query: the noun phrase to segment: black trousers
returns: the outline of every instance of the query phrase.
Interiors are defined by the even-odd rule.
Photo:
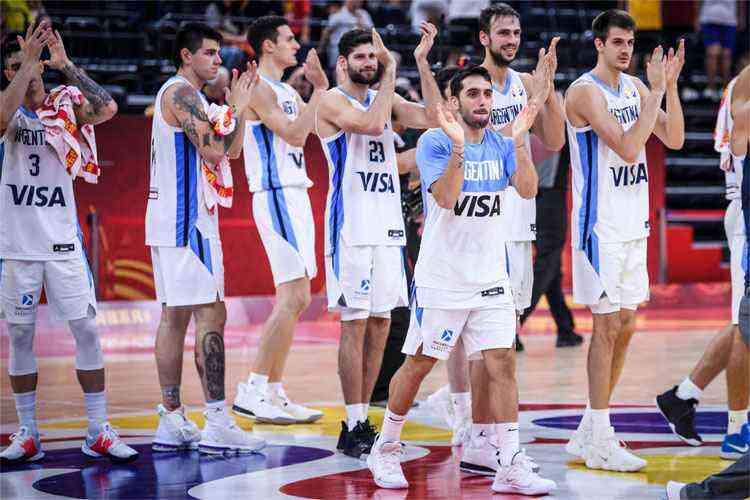
[[[522,324],[532,314],[542,295],[546,295],[550,310],[557,327],[558,334],[572,333],[574,329],[573,317],[565,302],[562,286],[561,258],[566,238],[567,228],[567,210],[565,204],[565,191],[561,189],[540,189],[536,198],[537,210],[537,238],[535,242],[536,252],[536,259],[534,263],[534,279],[532,292],[531,305],[520,318]]]
[[[401,352],[408,330],[410,318],[410,309],[406,307],[400,307],[392,310],[391,315],[391,322],[389,334],[384,351],[384,355],[379,375],[370,400],[374,402],[383,401],[388,400],[390,380],[404,361],[405,355]]]
[[[680,495],[681,499],[711,499],[715,500],[744,499],[750,495],[750,456],[746,452],[739,460],[722,471],[716,474],[709,476],[700,483],[692,483],[688,484],[681,490]]]

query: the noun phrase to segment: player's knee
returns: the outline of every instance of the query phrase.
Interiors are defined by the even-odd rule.
[[[515,377],[515,351],[512,349],[489,349],[482,352],[486,372],[491,380],[507,379]]]
[[[76,342],[76,348],[75,365],[77,370],[95,370],[103,368],[103,356],[99,337],[97,332],[96,323],[94,318],[84,318],[70,321],[69,325]]]
[[[8,323],[8,328],[10,347],[8,373],[12,376],[19,376],[32,374],[37,372],[37,366],[36,357],[33,350],[33,343],[35,328],[34,324],[22,324]]]
[[[390,323],[390,318],[375,316],[370,316],[368,319],[368,324],[371,325],[371,328],[376,331],[387,335],[389,329]]]
[[[436,359],[420,354],[413,356],[407,356],[406,360],[403,365],[409,380],[420,381],[428,375],[437,361]]]
[[[298,287],[300,288],[295,289],[289,293],[285,294],[283,299],[279,304],[285,312],[298,316],[311,304],[311,296],[309,288]]]

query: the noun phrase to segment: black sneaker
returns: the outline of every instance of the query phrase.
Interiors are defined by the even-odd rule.
[[[676,396],[677,389],[677,385],[674,388],[656,397],[656,404],[658,409],[662,415],[667,421],[673,433],[686,443],[692,446],[701,446],[703,441],[696,431],[694,425],[694,419],[698,402],[696,399],[683,400]]]
[[[377,438],[376,427],[372,426],[368,417],[363,424],[363,426],[365,429],[367,437],[367,440],[371,447],[373,446]]]
[[[583,343],[584,340],[583,337],[573,332],[557,334],[556,347],[560,348],[577,346]]]
[[[358,422],[354,429],[346,433],[345,442],[343,448],[343,452],[345,455],[360,459],[369,454],[373,443],[371,442],[370,431],[364,422]]]
[[[342,420],[341,425],[341,431],[339,435],[337,444],[336,449],[340,451],[344,449],[346,440],[346,437],[348,433],[348,427],[346,422]]]
[[[516,352],[522,352],[526,349],[525,348],[518,335],[519,334],[516,334],[515,343],[515,348]]]

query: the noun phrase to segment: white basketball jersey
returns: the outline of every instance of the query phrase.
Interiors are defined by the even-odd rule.
[[[528,96],[518,72],[508,68],[504,87],[501,89],[493,84],[493,101],[491,113],[491,125],[497,132],[513,121],[526,105],[528,101]],[[536,204],[535,199],[522,199],[513,186],[508,186],[505,195],[504,207],[502,220],[509,226],[508,241],[531,241],[536,239]],[[527,144],[530,145],[527,136]]]
[[[295,147],[288,144],[260,121],[246,121],[244,140],[244,163],[250,191],[255,192],[291,186],[308,189],[313,184],[307,175],[302,147]],[[277,103],[290,121],[296,120],[299,114],[297,92],[288,84],[259,75],[275,91]]]
[[[377,137],[341,131],[333,136],[320,139],[329,168],[329,188],[327,197],[325,219],[325,254],[330,255],[336,252],[340,236],[348,246],[366,245],[405,246],[405,232],[401,204],[401,197],[395,152],[393,130],[389,120],[383,133]],[[355,108],[366,111],[378,93],[370,89],[364,105],[340,89],[336,88]]]
[[[748,166],[747,155],[742,157],[737,157],[731,154],[732,170],[735,176],[737,184],[737,199],[741,199],[741,188],[746,175],[748,174],[747,170]],[[734,236],[744,236],[746,233],[746,225],[743,211],[743,216],[735,226]]]
[[[36,114],[22,106],[14,114],[3,137],[2,150],[2,166],[0,170],[0,182],[2,190],[0,197],[0,258],[24,260],[60,260],[78,258],[82,255],[82,241],[80,237],[73,186],[73,178],[69,175],[52,147],[47,144],[42,124]]]
[[[567,121],[572,175],[572,244],[583,251],[594,251],[598,242],[623,242],[644,238],[649,235],[649,198],[648,175],[645,147],[640,151],[634,164],[627,163],[602,140],[590,126],[577,128]],[[586,73],[571,85],[595,85],[605,97],[609,111],[626,131],[635,123],[640,114],[641,102],[637,87],[630,76],[622,74],[618,89],[612,89],[590,73]]]
[[[206,206],[203,191],[204,180],[201,169],[201,158],[198,151],[182,128],[170,126],[163,118],[161,107],[162,96],[167,88],[178,83],[192,84],[183,77],[176,75],[166,81],[157,94],[155,102],[152,129],[149,191],[146,215],[146,244],[152,246],[162,246],[177,247],[187,246],[197,235],[196,230],[205,238],[218,238],[218,209],[211,215]],[[206,112],[209,105],[203,95],[199,93]]]
[[[739,183],[731,162],[730,145],[730,139],[733,126],[733,120],[731,110],[731,106],[733,91],[737,79],[735,76],[725,88],[717,117],[714,133],[714,148],[720,155],[720,164],[730,161],[730,169],[725,172],[725,177],[726,191],[725,198],[728,200],[739,199],[740,195]]]

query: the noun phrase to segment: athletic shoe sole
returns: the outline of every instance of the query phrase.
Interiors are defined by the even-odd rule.
[[[668,419],[666,415],[662,410],[658,402],[658,397],[654,401],[657,409],[667,423],[673,434],[674,434],[681,440],[688,445],[696,447],[701,446],[703,442],[692,438],[688,438],[683,436],[676,432],[676,428],[674,424]]]
[[[139,453],[136,452],[135,454],[125,457],[119,457],[109,454],[104,455],[97,452],[93,450],[84,443],[81,448],[82,452],[89,457],[94,458],[106,458],[110,460],[115,463],[129,463],[134,461],[139,458]]]
[[[484,466],[463,461],[460,461],[460,470],[466,473],[475,475],[492,476],[496,475],[496,470],[489,467]]]
[[[736,461],[740,459],[744,454],[745,453],[733,452],[726,452],[722,450],[720,452],[720,458],[727,460]]]
[[[12,465],[10,464],[17,464],[29,462],[33,462],[37,461],[41,459],[46,455],[41,449],[38,453],[31,457],[21,457],[17,459],[10,459],[4,457],[0,458],[0,463]]]
[[[257,453],[265,447],[265,444],[258,447],[246,447],[228,446],[215,443],[199,443],[198,447],[198,451],[203,454],[217,455],[232,454],[250,454]]]
[[[260,424],[289,425],[297,423],[296,420],[283,417],[270,418],[257,416],[252,412],[234,404],[232,407],[232,412],[236,415],[240,417],[251,419]]]
[[[502,485],[496,486],[494,483],[491,488],[493,492],[500,493],[512,493],[531,496],[542,495],[548,494],[555,489],[556,485],[549,488],[541,488],[531,489],[517,488],[510,486]]]
[[[198,449],[198,442],[192,442],[188,444],[174,444],[170,443],[158,442],[154,441],[152,444],[152,451],[157,452],[172,452],[189,451],[193,451]]]
[[[616,472],[637,472],[644,468],[648,464],[646,463],[640,466],[636,466],[624,467],[626,466],[618,467],[611,467],[606,464],[591,459],[587,459],[585,463],[586,467],[593,470],[604,470]]]

